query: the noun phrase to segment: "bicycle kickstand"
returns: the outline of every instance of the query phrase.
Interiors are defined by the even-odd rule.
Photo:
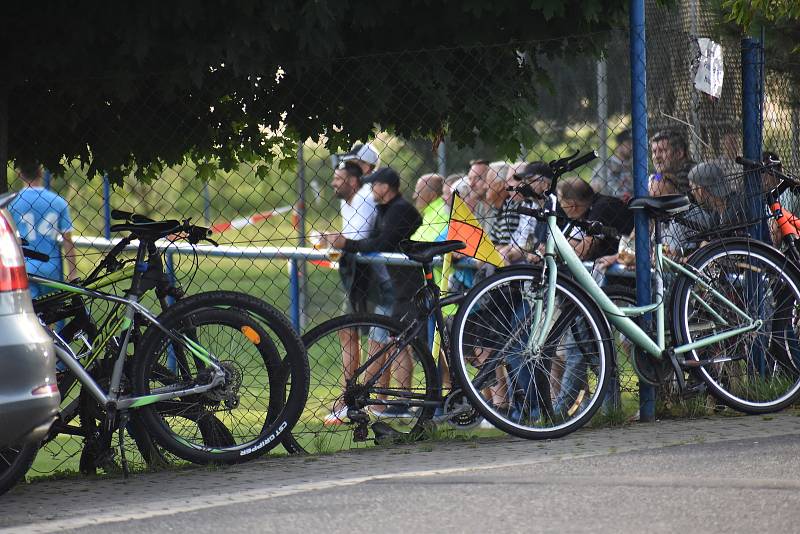
[[[120,458],[123,474],[123,478],[127,479],[129,475],[129,471],[124,444],[124,432],[129,418],[127,412],[121,412],[119,419],[118,434],[118,444],[120,452]]]
[[[688,362],[679,360],[677,355],[671,350],[667,350],[669,360],[674,370],[681,396],[686,397],[691,396],[697,393],[702,393],[705,389],[705,385],[702,381],[692,385],[688,384],[684,376],[684,372],[689,369],[699,367],[696,365],[687,365]]]

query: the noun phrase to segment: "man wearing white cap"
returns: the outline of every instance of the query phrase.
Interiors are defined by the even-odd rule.
[[[341,157],[341,162],[352,161],[356,163],[361,167],[363,175],[365,176],[371,173],[376,169],[380,162],[379,157],[377,152],[371,144],[357,144],[352,147],[351,151]]]

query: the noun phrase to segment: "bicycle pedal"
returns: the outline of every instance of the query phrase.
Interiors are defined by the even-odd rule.
[[[685,399],[700,395],[705,394],[707,389],[705,382],[700,382],[695,384],[687,385],[685,389],[681,391],[680,396]]]
[[[353,442],[366,442],[368,438],[368,429],[366,423],[362,423],[357,425],[353,427]]]
[[[381,445],[396,443],[400,442],[403,438],[403,434],[397,431],[382,421],[378,421],[372,425],[372,428],[374,436],[374,440],[376,444]]]
[[[668,351],[669,360],[673,368],[678,385],[679,391],[683,391],[686,390],[686,381],[684,375],[684,371],[683,362],[679,361],[677,357],[674,352]]]

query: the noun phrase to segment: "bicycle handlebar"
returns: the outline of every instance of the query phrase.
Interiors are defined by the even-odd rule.
[[[566,162],[564,166],[564,172],[568,172],[573,170],[586,164],[592,161],[598,157],[595,151],[592,151],[574,160]]]
[[[35,251],[31,249],[26,248],[22,248],[24,258],[32,259],[43,262],[48,262],[50,259],[49,255]]]
[[[617,239],[621,237],[617,229],[606,225],[599,221],[593,220],[577,220],[561,216],[557,216],[558,221],[570,224],[585,231],[588,236],[601,236],[613,239]],[[547,217],[541,209],[535,209],[522,206],[517,208],[517,212],[524,215],[528,215],[533,217],[540,221],[545,221]]]
[[[783,183],[779,185],[772,190],[772,194],[777,197],[790,188],[796,192],[800,187],[800,179],[794,176],[786,174],[778,169],[781,165],[780,161],[771,161],[767,163],[752,160],[739,156],[735,158],[736,163],[748,168],[749,171],[761,171],[765,170],[781,180]]]

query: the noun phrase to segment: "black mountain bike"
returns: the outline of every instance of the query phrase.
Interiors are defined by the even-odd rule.
[[[312,451],[320,452],[344,449],[368,442],[381,443],[419,439],[433,423],[447,422],[458,428],[471,428],[482,420],[464,396],[455,376],[446,364],[451,344],[441,308],[464,300],[463,293],[441,297],[439,288],[432,280],[432,260],[436,256],[464,248],[462,241],[422,242],[404,241],[400,249],[409,258],[421,263],[426,280],[415,296],[416,313],[402,322],[387,316],[372,314],[350,314],[326,321],[302,336],[312,362],[312,389],[305,416],[283,442],[285,449],[295,452]],[[432,316],[441,337],[441,351],[438,367],[428,347],[422,342]],[[340,381],[343,365],[349,369],[345,382]]]

